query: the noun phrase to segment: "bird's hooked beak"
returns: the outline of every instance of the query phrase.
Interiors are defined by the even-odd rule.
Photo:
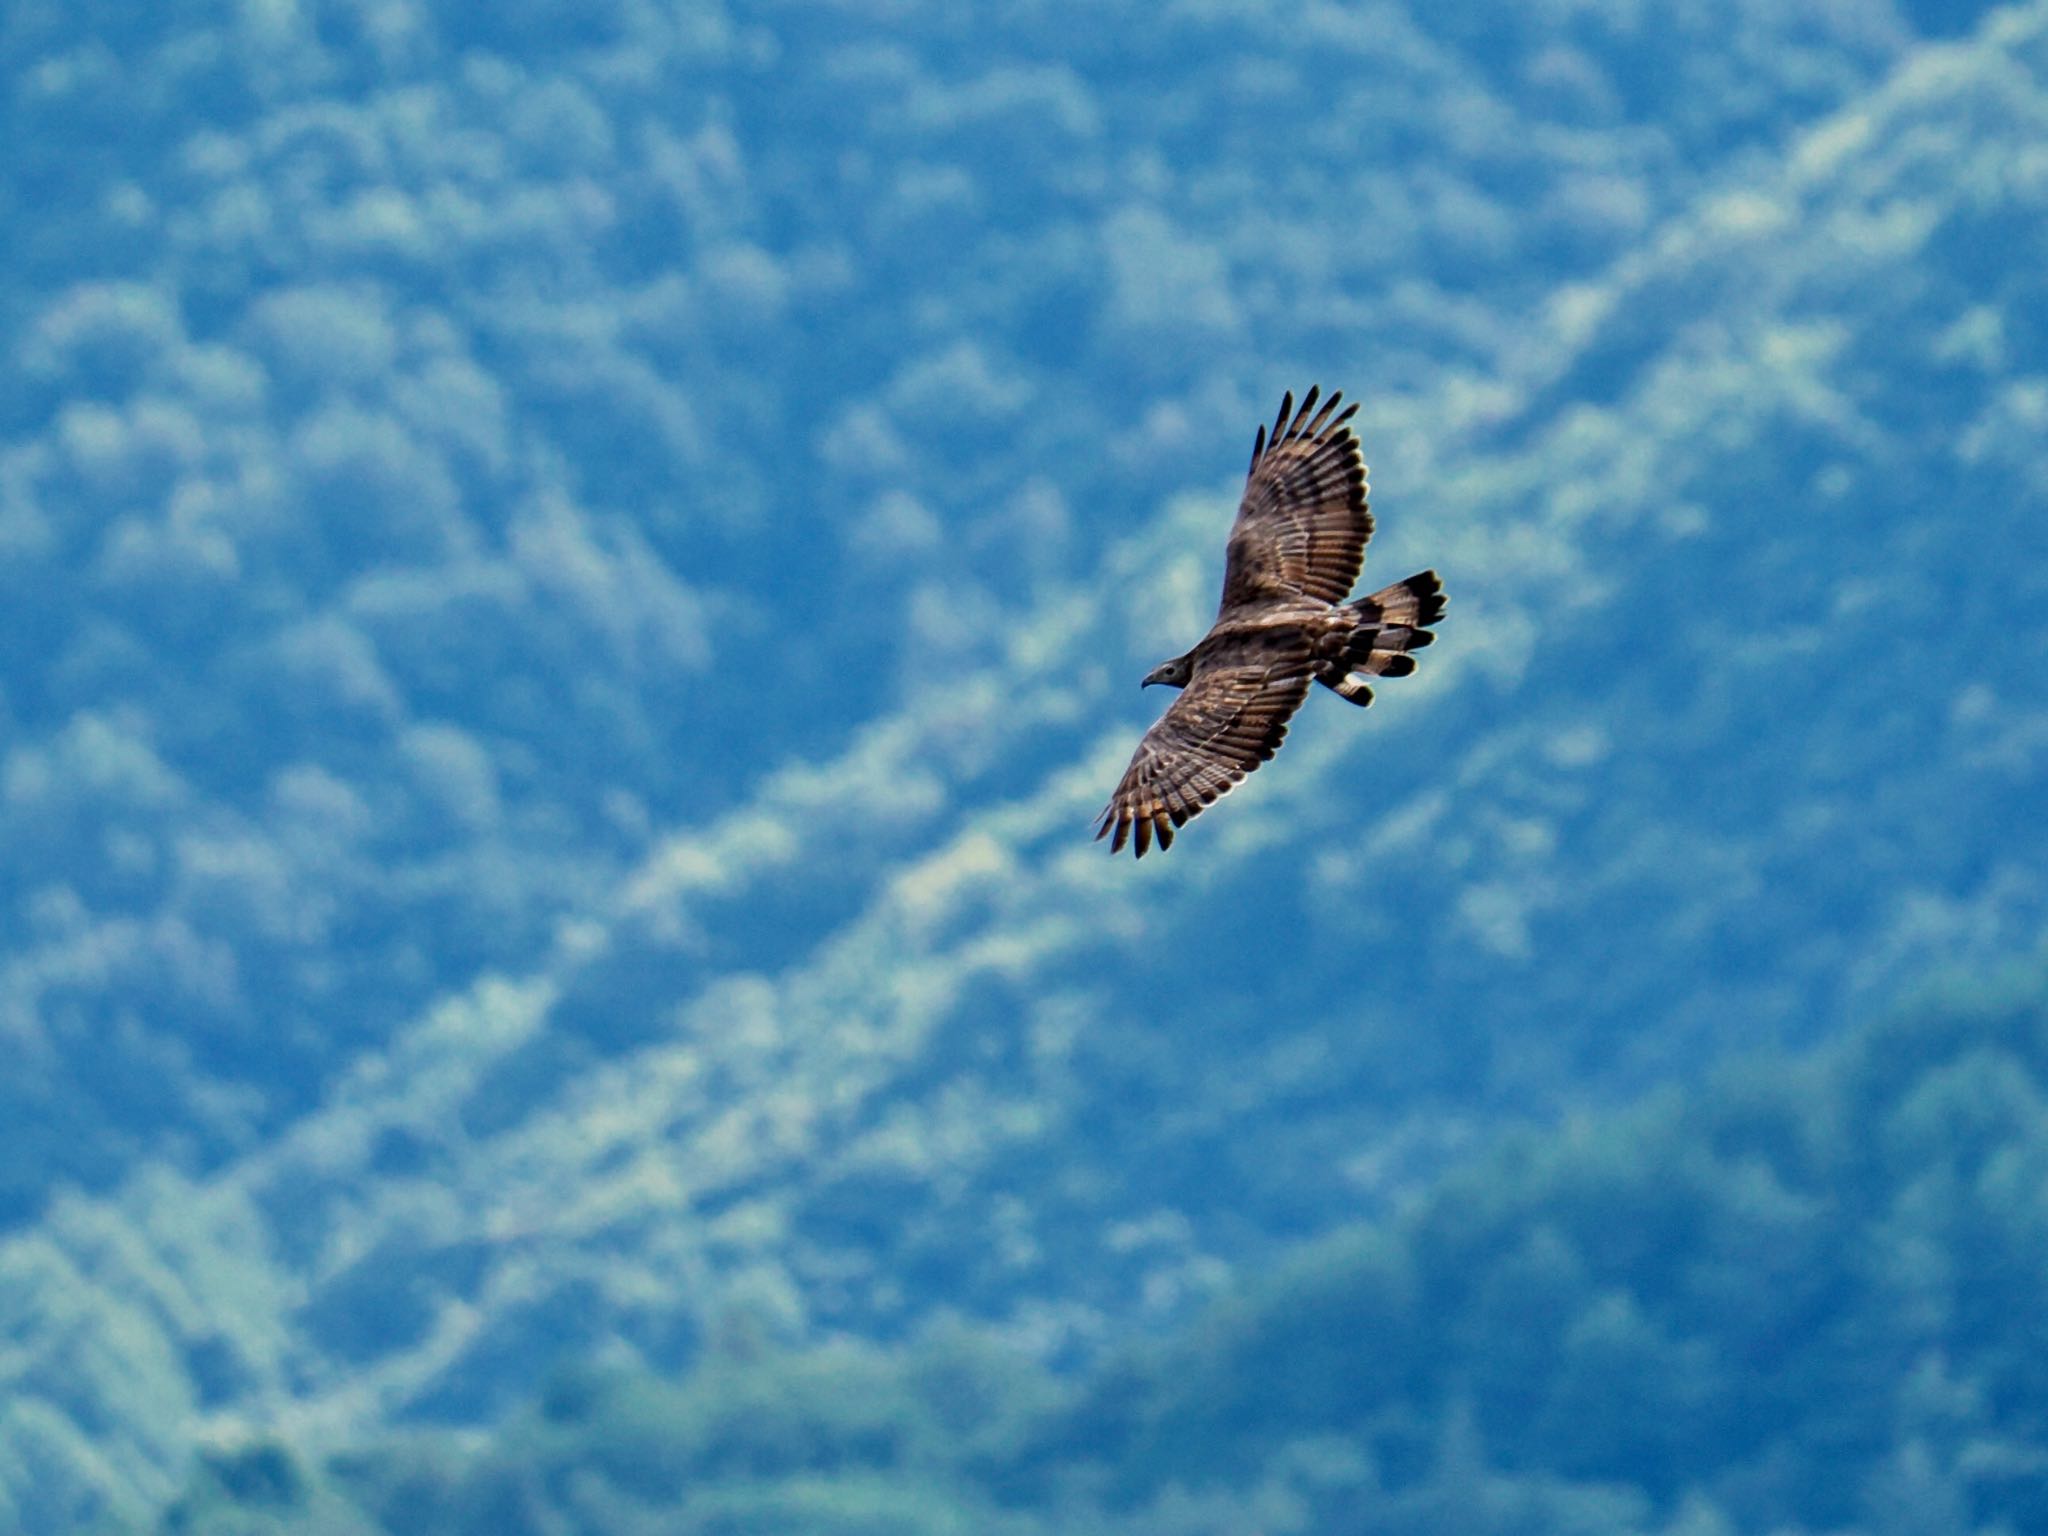
[[[1159,683],[1166,683],[1170,680],[1173,670],[1171,662],[1157,667],[1145,676],[1141,683],[1141,689]]]

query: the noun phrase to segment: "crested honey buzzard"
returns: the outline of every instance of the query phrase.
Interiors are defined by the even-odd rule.
[[[1270,432],[1259,427],[1245,491],[1230,534],[1220,609],[1213,627],[1193,649],[1158,666],[1142,681],[1179,687],[1183,691],[1142,739],[1099,823],[1097,839],[1114,832],[1113,853],[1132,840],[1141,858],[1156,834],[1161,849],[1171,846],[1175,831],[1275,754],[1312,681],[1363,707],[1373,700],[1369,678],[1407,675],[1416,667],[1413,652],[1431,643],[1445,604],[1437,574],[1428,570],[1348,603],[1373,526],[1360,443],[1348,424],[1358,405],[1337,412],[1342,393],[1333,393],[1317,413],[1318,390],[1312,386],[1296,411],[1289,391]]]

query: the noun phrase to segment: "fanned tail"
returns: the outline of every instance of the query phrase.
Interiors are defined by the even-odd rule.
[[[1357,624],[1346,647],[1343,662],[1328,664],[1318,678],[1345,700],[1362,707],[1372,703],[1371,678],[1405,676],[1416,670],[1415,652],[1433,643],[1436,636],[1427,626],[1442,618],[1446,607],[1440,579],[1433,570],[1421,572],[1347,605],[1344,610]]]

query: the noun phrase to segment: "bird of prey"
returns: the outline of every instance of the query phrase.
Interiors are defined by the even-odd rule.
[[[1141,740],[1099,824],[1097,839],[1113,832],[1112,853],[1131,841],[1142,858],[1155,834],[1162,850],[1171,845],[1175,831],[1274,755],[1313,681],[1360,707],[1372,702],[1371,678],[1407,675],[1416,667],[1412,653],[1435,640],[1428,627],[1445,612],[1441,584],[1432,569],[1347,603],[1374,526],[1359,441],[1347,424],[1358,405],[1337,411],[1342,395],[1334,392],[1317,413],[1318,389],[1312,386],[1297,411],[1289,391],[1270,432],[1259,426],[1246,487],[1229,537],[1221,603],[1215,624],[1193,649],[1156,667],[1142,681],[1176,686],[1183,691]]]

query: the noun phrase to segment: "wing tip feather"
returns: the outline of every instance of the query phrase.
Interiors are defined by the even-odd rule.
[[[1339,411],[1344,395],[1342,390],[1332,391],[1326,398],[1321,395],[1319,384],[1311,384],[1297,407],[1292,390],[1284,391],[1278,414],[1270,428],[1263,421],[1258,425],[1247,474],[1255,473],[1266,453],[1282,444],[1302,440],[1320,443],[1338,441],[1340,431],[1358,412],[1361,403],[1355,400]],[[1315,410],[1320,399],[1321,410]]]
[[[1290,426],[1289,433],[1290,437],[1300,437],[1306,434],[1308,421],[1320,394],[1320,384],[1311,384],[1304,396]]]

